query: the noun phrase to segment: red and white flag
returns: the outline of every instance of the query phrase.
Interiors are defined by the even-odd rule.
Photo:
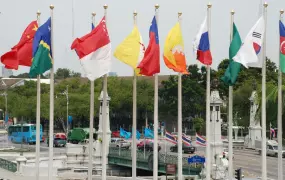
[[[76,38],[73,42],[71,48],[75,50],[80,59],[81,64],[89,80],[93,81],[98,78],[110,72],[111,68],[111,45],[109,36],[108,31],[106,26],[105,17],[103,17],[101,21],[91,32],[80,38]]]

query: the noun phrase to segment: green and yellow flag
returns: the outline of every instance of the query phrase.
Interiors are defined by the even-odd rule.
[[[33,56],[31,68],[29,73],[30,77],[35,77],[42,74],[47,71],[51,68],[53,64],[51,46],[51,18],[49,18],[43,25],[39,27],[34,37],[33,42]]]

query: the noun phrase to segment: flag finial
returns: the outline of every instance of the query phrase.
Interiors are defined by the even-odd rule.
[[[41,13],[38,9],[37,14],[38,17],[39,15],[40,17]]]
[[[133,15],[136,16],[137,16],[137,12],[138,11],[134,10]]]
[[[107,9],[108,7],[108,5],[106,3],[103,7],[105,8],[103,9]]]
[[[231,10],[231,14],[234,15],[235,13],[235,11],[233,10]]]
[[[92,15],[93,17],[97,15],[96,14],[95,12],[92,12]]]
[[[54,5],[51,4],[50,7],[51,11],[52,10],[54,9]]]
[[[282,8],[280,11],[280,14],[283,14],[284,12],[284,10]]]
[[[268,3],[266,2],[264,2],[264,7],[267,8],[268,7]]]
[[[182,14],[182,12],[178,12],[178,19]]]
[[[157,3],[155,6],[155,9],[158,9],[160,7]]]
[[[211,6],[213,5],[209,2],[207,6],[209,8],[213,7]]]

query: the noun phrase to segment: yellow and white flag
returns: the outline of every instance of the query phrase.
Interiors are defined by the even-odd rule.
[[[115,57],[119,60],[132,67],[138,76],[139,74],[140,76],[138,67],[137,66],[143,58],[144,56],[145,48],[142,39],[141,35],[136,25],[134,27],[131,33],[124,39],[122,43],[118,45],[114,53],[114,57]]]

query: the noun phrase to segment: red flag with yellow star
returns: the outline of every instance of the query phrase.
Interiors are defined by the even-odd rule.
[[[31,66],[32,62],[32,56],[33,58],[32,49],[33,39],[38,27],[37,21],[34,21],[30,23],[23,33],[21,38],[17,45],[16,45],[8,52],[1,56],[1,61],[5,66],[5,68],[9,69],[13,69],[17,70],[19,65],[27,66]]]

